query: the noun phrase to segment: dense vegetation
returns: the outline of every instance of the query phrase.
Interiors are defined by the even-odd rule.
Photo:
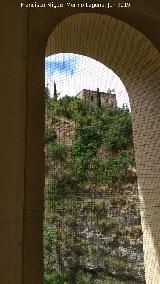
[[[142,239],[139,210],[137,202],[137,189],[133,146],[131,113],[123,109],[111,107],[102,108],[97,99],[97,106],[93,107],[84,101],[74,97],[66,96],[59,99],[55,93],[52,99],[46,87],[45,101],[46,106],[45,144],[46,164],[45,205],[44,239],[45,269],[44,284],[73,284],[138,283],[144,283]]]

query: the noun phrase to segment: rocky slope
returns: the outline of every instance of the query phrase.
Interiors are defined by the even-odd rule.
[[[71,148],[75,130],[73,122],[62,118],[55,122],[53,128],[51,119],[47,118],[46,124],[51,128],[59,144],[65,144],[66,148],[65,154],[68,158],[65,164],[60,158],[56,159],[46,158],[46,165],[47,169],[46,176],[45,199],[45,224],[47,232],[54,231],[54,239],[50,250],[45,248],[45,267],[50,269],[62,275],[67,271],[71,271],[68,282],[58,282],[56,283],[82,284],[93,283],[97,284],[114,283],[145,283],[144,276],[143,258],[142,235],[139,207],[137,188],[137,183],[135,179],[131,182],[119,188],[110,188],[101,183],[101,176],[96,183],[92,178],[89,178],[87,183],[80,183],[76,189],[76,172],[71,178],[72,168],[72,163],[70,159]],[[97,152],[100,157],[104,157],[106,153],[102,148]],[[62,189],[57,192],[57,187]],[[62,192],[65,187],[67,192]],[[46,155],[48,150],[46,145]]]

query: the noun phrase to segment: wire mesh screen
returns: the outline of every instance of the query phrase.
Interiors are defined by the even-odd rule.
[[[142,234],[137,187],[136,170],[134,156],[131,111],[126,90],[120,79],[104,65],[90,58],[73,54],[57,54],[46,58],[45,118],[45,190],[44,235],[44,253],[45,283],[87,284],[124,283],[145,283],[144,276]]]

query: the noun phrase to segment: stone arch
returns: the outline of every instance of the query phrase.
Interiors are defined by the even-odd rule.
[[[160,57],[158,52],[149,40],[142,34],[127,24],[111,17],[92,13],[82,14],[80,13],[66,18],[55,27],[50,35],[46,49],[46,56],[62,52],[67,52],[76,53],[91,57],[102,63],[113,70],[121,79],[125,86],[129,95],[132,112],[133,120],[134,142],[140,204],[143,234],[144,257],[145,265],[146,283],[160,283],[160,244],[158,235],[160,228],[160,214],[159,210],[160,202],[160,196],[159,192],[160,188],[160,161],[160,153],[159,149],[160,143],[160,114],[158,113],[160,101]]]

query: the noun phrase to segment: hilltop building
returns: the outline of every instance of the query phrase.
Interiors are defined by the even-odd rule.
[[[101,102],[101,106],[103,107],[108,105],[116,107],[117,105],[116,96],[109,88],[107,92],[99,92],[99,94]],[[83,99],[92,105],[95,106],[97,105],[97,91],[93,91],[85,89],[81,90],[76,96],[81,99]]]

